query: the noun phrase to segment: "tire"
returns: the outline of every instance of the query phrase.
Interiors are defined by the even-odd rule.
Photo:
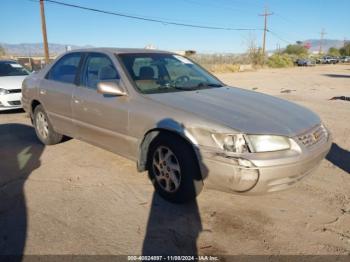
[[[35,107],[34,114],[33,123],[37,137],[43,144],[48,145],[52,145],[57,144],[61,142],[63,138],[63,135],[59,134],[60,133],[55,132],[52,126],[42,105],[39,105]]]
[[[203,182],[197,158],[192,147],[181,138],[176,135],[165,133],[160,133],[151,143],[148,155],[148,173],[156,191],[161,197],[170,202],[175,203],[183,203],[193,201],[203,188]]]

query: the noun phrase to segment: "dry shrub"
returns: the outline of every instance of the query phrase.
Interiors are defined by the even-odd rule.
[[[274,68],[280,68],[291,67],[295,64],[293,64],[293,60],[289,55],[285,54],[275,54],[270,57],[269,58],[267,62],[268,66]]]

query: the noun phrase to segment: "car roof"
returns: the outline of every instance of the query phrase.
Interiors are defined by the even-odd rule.
[[[123,54],[127,53],[129,54],[136,53],[134,54],[143,53],[157,53],[170,54],[174,54],[171,52],[153,49],[133,48],[114,48],[102,47],[100,48],[91,48],[75,49],[69,52],[69,53],[72,52],[72,53],[77,52],[106,52],[118,54]]]
[[[17,61],[13,60],[0,60],[0,63],[19,63]]]

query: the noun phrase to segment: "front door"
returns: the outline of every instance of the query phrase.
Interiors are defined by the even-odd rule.
[[[128,125],[128,112],[129,96],[110,96],[97,93],[97,84],[101,81],[119,81],[120,77],[112,61],[107,55],[100,53],[91,53],[87,55],[82,71],[80,81],[80,86],[74,90],[72,103],[73,117],[75,123],[78,131],[78,138],[97,145],[122,155],[129,157],[131,150],[132,139],[127,135]]]

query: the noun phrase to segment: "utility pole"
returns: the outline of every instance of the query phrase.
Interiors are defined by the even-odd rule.
[[[319,54],[322,54],[323,41],[324,37],[327,33],[326,33],[324,28],[322,28],[322,31],[320,33],[320,41]]]
[[[40,5],[41,19],[41,23],[43,39],[43,43],[45,56],[45,61],[47,65],[49,62],[49,52],[47,36],[46,27],[45,13],[44,6],[44,0],[40,0]]]
[[[276,43],[276,51],[279,55],[280,53],[280,44],[278,43]]]
[[[259,14],[259,16],[264,16],[264,26],[263,41],[263,45],[262,49],[263,53],[263,56],[265,56],[266,42],[266,34],[268,30],[267,27],[267,17],[273,15],[273,13],[270,13],[269,14],[267,6],[266,8],[265,6],[265,10],[263,14]]]

